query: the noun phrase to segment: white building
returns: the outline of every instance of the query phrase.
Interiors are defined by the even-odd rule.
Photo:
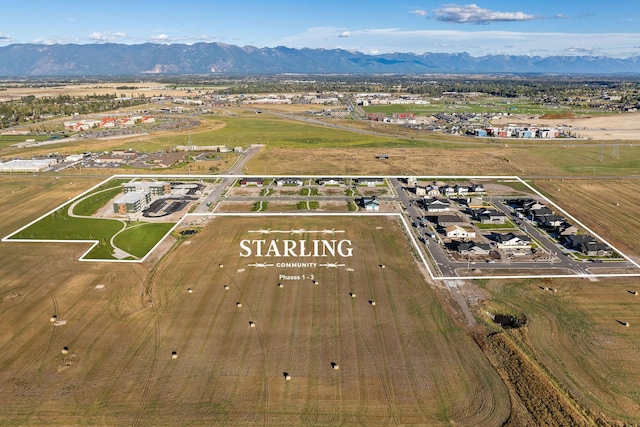
[[[57,163],[57,159],[50,159],[24,160],[12,160],[4,163],[0,163],[0,172],[5,173],[32,173],[41,172],[49,168]]]

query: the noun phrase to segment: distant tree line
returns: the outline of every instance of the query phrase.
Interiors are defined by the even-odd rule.
[[[78,97],[74,97],[67,95],[61,95],[54,97],[36,97],[32,95],[22,97],[16,100],[0,103],[0,129],[23,124],[34,123],[57,117],[69,116],[75,114],[87,114],[105,112],[116,109],[144,104],[149,101],[144,96],[126,99],[123,93],[119,98],[115,93],[99,95],[95,94]]]

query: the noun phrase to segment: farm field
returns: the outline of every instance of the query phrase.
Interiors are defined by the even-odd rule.
[[[1,322],[21,326],[16,330],[4,329],[0,349],[0,388],[4,396],[0,417],[7,424],[64,425],[82,422],[102,424],[195,423],[236,425],[257,424],[285,425],[328,424],[438,424],[499,425],[509,417],[509,400],[505,387],[472,339],[459,327],[414,264],[396,220],[379,217],[364,220],[356,218],[329,219],[313,218],[217,218],[169,251],[158,264],[129,265],[76,262],[82,245],[22,244],[0,245],[10,271],[1,283]],[[353,242],[353,256],[345,261],[353,271],[342,268],[254,268],[247,265],[257,260],[239,257],[239,240],[252,236],[246,231],[266,227],[287,229],[295,225],[305,229],[343,227]],[[48,319],[54,313],[67,324],[54,327]],[[280,274],[308,276],[303,280],[280,280]]]
[[[577,279],[530,281],[525,280],[509,281],[491,281],[481,286],[490,292],[490,300],[484,303],[483,309],[496,310],[513,314],[525,313],[527,320],[527,327],[505,331],[501,335],[525,351],[529,359],[541,364],[557,381],[556,388],[566,395],[572,396],[581,403],[576,407],[607,425],[624,425],[613,423],[615,419],[634,425],[638,422],[640,411],[640,374],[636,368],[640,338],[640,331],[634,325],[640,321],[638,310],[640,299],[629,291],[638,289],[637,279],[586,281]],[[550,285],[558,291],[553,293],[541,289]],[[623,322],[629,322],[630,327],[624,327]]]

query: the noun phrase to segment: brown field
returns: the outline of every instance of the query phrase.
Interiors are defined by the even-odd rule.
[[[640,125],[638,119],[639,113],[619,113],[585,117],[547,119],[539,117],[519,116],[504,117],[498,119],[492,120],[492,124],[496,126],[505,126],[512,123],[517,124],[522,124],[527,126],[534,124],[541,126],[562,126],[569,127],[571,131],[581,137],[594,140],[602,140],[606,141],[617,140],[636,140],[640,139]]]
[[[616,419],[636,426],[640,416],[640,373],[637,368],[638,352],[640,345],[640,329],[634,326],[640,322],[639,306],[640,299],[627,291],[639,288],[637,278],[611,280],[603,279],[596,282],[576,279],[533,281],[492,281],[483,286],[491,292],[491,301],[486,308],[513,313],[524,313],[527,317],[527,327],[501,334],[515,346],[525,350],[527,360],[544,368],[540,370],[550,375],[552,386],[562,396],[570,396],[578,402],[574,407],[604,425],[625,425],[614,421]],[[554,286],[559,292],[553,293],[541,290],[539,286]],[[619,322],[629,322],[631,326],[626,328]]]
[[[512,163],[505,156],[505,151],[497,148],[491,149],[482,148],[482,155],[478,155],[478,151],[471,149],[444,149],[396,148],[382,149],[360,148],[337,148],[317,150],[318,155],[310,155],[309,149],[284,148],[266,147],[257,155],[252,160],[246,167],[248,174],[258,174],[266,168],[272,174],[305,174],[309,175],[326,173],[327,170],[336,175],[403,175],[432,175],[437,174],[448,175],[452,174],[467,175],[472,171],[479,175],[493,175],[499,170],[501,175],[517,175],[523,172],[522,168]],[[381,154],[389,154],[389,160],[379,160],[374,157]]]
[[[82,244],[0,244],[6,272],[0,286],[0,321],[7,326],[0,334],[0,390],[3,396],[0,417],[4,425],[130,424],[135,425],[254,425],[361,424],[372,425],[425,424],[500,425],[510,416],[507,390],[471,338],[459,327],[415,266],[396,221],[384,218],[346,218],[339,219],[307,218],[215,218],[197,234],[173,247],[158,263],[138,265],[77,262],[77,258],[87,248]],[[347,261],[353,272],[343,269],[248,268],[254,258],[239,258],[239,239],[251,237],[246,231],[264,227],[288,229],[294,226],[309,229],[343,227],[354,244],[354,256]],[[315,274],[316,286],[310,279],[277,282],[279,274]],[[52,313],[68,323],[57,327],[48,322]],[[284,380],[284,371],[291,375],[291,381]],[[16,212],[12,207],[3,216]]]

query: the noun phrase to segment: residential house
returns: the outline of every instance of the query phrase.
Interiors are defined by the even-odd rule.
[[[553,214],[551,215],[543,216],[539,224],[543,227],[549,229],[556,229],[566,223],[566,219],[562,216]]]
[[[564,235],[564,242],[565,246],[571,249],[578,249],[581,245],[585,245],[591,243],[597,243],[597,240],[593,236],[587,235],[583,235],[574,234],[570,235]]]
[[[493,233],[490,237],[496,244],[499,249],[508,250],[512,250],[531,249],[531,240],[528,236],[524,235],[516,235],[510,232],[505,234],[499,233]]]
[[[557,231],[559,232],[560,236],[567,236],[574,235],[578,233],[578,229],[577,227],[573,225],[568,223],[564,223],[564,224],[559,227],[558,227]]]
[[[469,191],[469,187],[465,186],[456,185],[455,187],[455,191],[458,196],[465,196],[467,195]]]
[[[484,256],[489,255],[490,251],[490,245],[481,243],[471,242],[452,242],[456,250],[460,255],[479,256]]]
[[[479,194],[484,193],[485,190],[483,185],[481,184],[475,184],[470,187],[470,191],[473,193]]]
[[[433,198],[440,196],[440,190],[438,186],[434,184],[426,187],[426,196]]]
[[[447,197],[452,197],[456,195],[457,193],[456,188],[453,186],[446,185],[440,188],[440,190],[441,194]]]
[[[495,210],[485,209],[476,213],[475,216],[476,220],[483,224],[506,224],[506,215],[502,212]]]
[[[521,200],[521,206],[524,210],[529,211],[543,208],[545,205],[533,199],[525,199]]]
[[[345,183],[344,179],[340,178],[321,178],[317,180],[318,184],[324,186],[343,186]]]
[[[450,210],[450,204],[448,200],[440,199],[423,199],[423,205],[427,212],[445,212]]]
[[[240,183],[241,187],[253,186],[262,187],[264,184],[264,179],[262,178],[258,178],[249,177],[245,178],[241,178]]]
[[[464,224],[465,220],[459,216],[457,215],[440,215],[435,218],[435,222],[441,227],[445,228],[452,225],[457,225]]]
[[[384,178],[378,177],[370,177],[368,178],[360,178],[356,179],[356,181],[359,186],[363,186],[374,187],[380,185],[384,185]]]
[[[277,180],[276,179],[276,184],[278,187],[287,186],[298,186],[298,187],[303,185],[303,180],[299,178],[281,178]]]
[[[414,188],[415,195],[422,196],[426,195],[426,187],[417,185]]]
[[[608,256],[612,254],[612,250],[608,245],[601,243],[597,242],[593,242],[588,242],[579,244],[578,250],[583,254],[589,256]]]
[[[541,223],[544,221],[544,217],[553,215],[553,211],[550,209],[546,207],[540,207],[542,208],[534,209],[530,209],[528,212],[528,217],[539,223]]]
[[[476,236],[475,231],[466,229],[458,225],[450,225],[445,228],[445,236],[448,238],[475,238]]]

